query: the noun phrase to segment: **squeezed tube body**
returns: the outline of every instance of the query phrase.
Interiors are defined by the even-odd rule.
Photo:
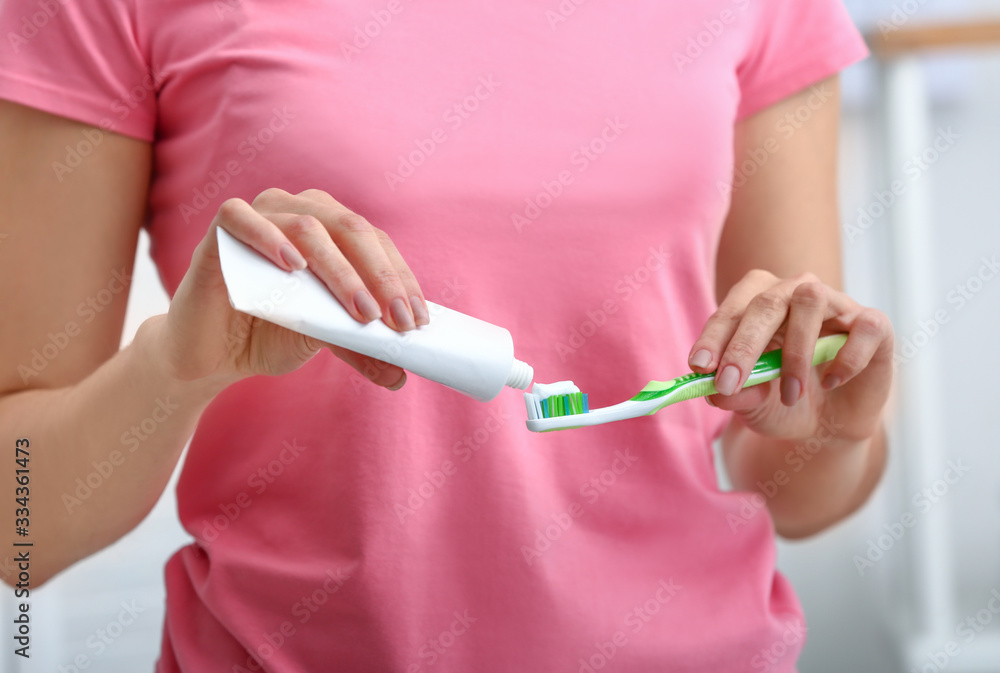
[[[405,332],[397,332],[378,320],[365,324],[357,322],[309,270],[285,272],[219,227],[218,234],[220,261],[230,300],[235,309],[315,338],[398,366],[421,377],[434,381],[481,401],[493,400],[506,385],[523,390],[531,383],[533,372],[530,366],[515,359],[512,337],[506,329],[428,301],[430,324]]]

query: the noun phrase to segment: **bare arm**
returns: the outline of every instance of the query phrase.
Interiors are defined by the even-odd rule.
[[[6,538],[14,537],[13,504],[15,499],[14,448],[17,438],[29,439],[31,582],[36,587],[64,567],[114,541],[137,524],[155,504],[204,405],[211,399],[211,390],[199,384],[177,385],[155,368],[156,359],[147,355],[149,329],[142,329],[132,345],[118,352],[137,238],[145,207],[151,157],[149,144],[106,132],[92,154],[70,173],[56,173],[53,162],[65,162],[66,146],[80,143],[88,126],[2,101],[0,105],[0,155],[5,157],[0,185],[0,229],[6,236],[0,244],[0,300],[5,318],[0,324],[0,430],[4,459],[0,474],[0,497],[11,519],[4,528]],[[155,416],[157,430],[136,446],[131,428]],[[168,416],[157,409],[159,401],[178,406]],[[2,578],[11,584],[17,576],[7,574]]]
[[[308,266],[360,322],[380,319],[399,331],[427,322],[427,311],[419,285],[388,236],[322,192],[311,190],[295,195],[270,188],[250,204],[235,198],[223,203],[199,245],[166,314],[144,321],[130,346],[118,351],[138,232],[145,211],[151,161],[150,144],[105,132],[91,154],[69,174],[53,169],[53,162],[63,162],[67,146],[81,142],[86,125],[0,101],[0,156],[5,156],[0,183],[0,297],[4,318],[0,323],[0,493],[9,513],[2,539],[9,540],[0,556],[0,577],[9,584],[17,584],[15,568],[8,563],[15,526],[15,453],[17,439],[29,440],[30,492],[31,586],[35,588],[66,567],[118,539],[145,517],[161,494],[184,446],[206,405],[227,385],[256,374],[280,375],[297,369],[327,345],[238,312],[230,306],[218,262],[216,227],[222,227],[287,271]],[[374,383],[397,390],[406,378],[396,366],[374,367],[370,358],[330,347],[335,354],[363,372],[374,372]]]
[[[864,503],[879,480],[886,460],[886,445],[881,416],[891,379],[892,328],[879,312],[861,307],[842,294],[836,182],[839,91],[836,77],[818,85],[830,96],[825,102],[809,88],[739,123],[736,130],[735,156],[738,167],[750,150],[777,143],[778,148],[747,182],[735,190],[718,253],[717,294],[721,304],[745,306],[742,328],[731,331],[726,353],[715,360],[722,368],[734,361],[750,362],[779,329],[777,343],[783,343],[789,371],[798,370],[778,382],[732,395],[711,398],[719,407],[738,411],[723,436],[724,460],[736,488],[763,493],[779,534],[794,538],[811,535],[849,515]],[[821,376],[805,363],[822,325],[828,331],[850,331],[852,341]],[[810,116],[804,123],[789,123],[790,115]],[[839,378],[833,392],[826,387]]]

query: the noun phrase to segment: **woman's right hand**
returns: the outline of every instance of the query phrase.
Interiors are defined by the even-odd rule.
[[[405,332],[430,320],[423,294],[414,276],[387,235],[319,189],[293,195],[279,189],[267,189],[249,204],[239,198],[224,201],[206,234],[193,253],[191,263],[174,296],[165,319],[160,322],[157,339],[169,376],[183,381],[215,381],[224,385],[256,374],[281,375],[297,369],[325,347],[377,384],[396,391],[406,380],[401,368],[322,342],[231,308],[219,261],[216,228],[221,227],[286,271],[309,267],[354,318],[364,323],[381,318],[390,328]]]

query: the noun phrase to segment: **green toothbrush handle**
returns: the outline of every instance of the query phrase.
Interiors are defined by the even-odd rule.
[[[763,354],[751,371],[744,388],[779,378],[781,372],[782,349],[778,349]],[[812,366],[831,361],[837,354],[847,339],[848,334],[837,334],[819,338],[814,351]],[[711,373],[712,387],[714,395],[714,383],[715,373]]]
[[[632,400],[643,401],[670,396],[665,404],[718,393],[714,386],[716,371],[708,374],[692,373],[666,382],[652,381]],[[743,388],[752,386],[776,379],[781,375],[782,350],[778,349],[763,354],[751,371]],[[848,334],[842,333],[821,337],[817,341],[812,362],[812,366],[833,360],[847,339]]]

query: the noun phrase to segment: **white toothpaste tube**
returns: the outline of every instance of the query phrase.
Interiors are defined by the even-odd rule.
[[[218,227],[219,258],[231,305],[237,310],[320,340],[394,365],[484,402],[494,399],[506,385],[524,391],[533,379],[533,368],[515,358],[512,338],[508,330],[427,301],[430,323],[407,332],[397,332],[378,320],[364,325],[353,318],[319,279],[308,270],[286,272],[224,230]]]

